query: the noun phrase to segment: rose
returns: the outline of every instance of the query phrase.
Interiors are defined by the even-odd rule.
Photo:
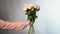
[[[30,10],[34,11],[34,8],[37,12],[38,11],[40,10],[40,6],[39,5],[31,4],[24,4],[24,6],[23,10],[26,11],[29,9]]]

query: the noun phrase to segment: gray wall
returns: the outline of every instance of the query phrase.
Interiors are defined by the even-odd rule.
[[[36,21],[34,25],[35,29],[35,33],[38,34],[60,34],[60,0],[0,0],[0,19],[11,21],[27,21],[26,18],[25,14],[23,13],[25,13],[22,9],[24,4],[27,3],[39,4],[41,9],[38,13],[37,11],[38,19],[36,19]],[[28,27],[22,31],[18,31],[8,30],[0,30],[0,34],[27,34],[27,31],[29,27]]]

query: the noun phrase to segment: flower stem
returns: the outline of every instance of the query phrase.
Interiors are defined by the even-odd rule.
[[[31,26],[30,27],[28,31],[28,34],[35,34],[33,23],[29,25]]]

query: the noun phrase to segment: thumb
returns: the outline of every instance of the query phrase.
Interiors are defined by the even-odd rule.
[[[30,24],[30,22],[28,22],[27,21],[26,26],[29,26]]]

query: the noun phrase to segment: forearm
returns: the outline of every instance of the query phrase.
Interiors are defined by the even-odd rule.
[[[26,24],[19,23],[15,22],[11,22],[0,20],[0,28],[3,29],[14,30],[22,30],[23,28],[23,26],[24,28]]]

